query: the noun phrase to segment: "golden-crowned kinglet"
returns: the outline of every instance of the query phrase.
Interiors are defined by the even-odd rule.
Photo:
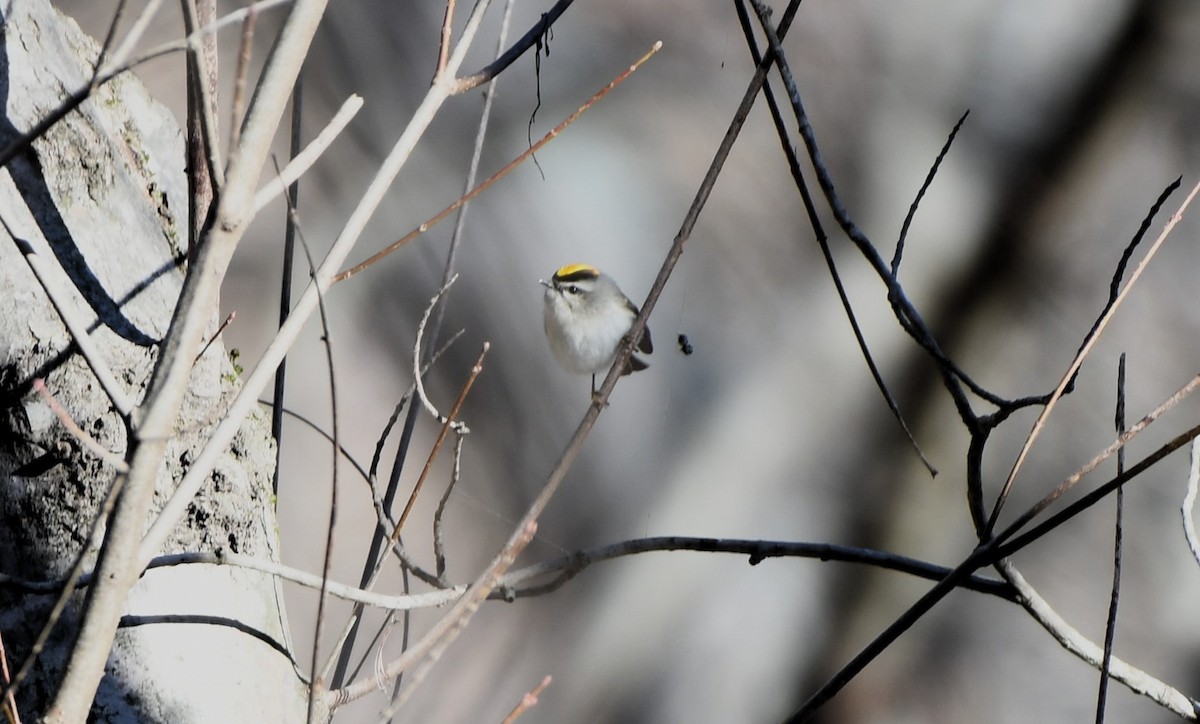
[[[554,356],[568,371],[579,374],[592,374],[593,394],[595,390],[595,375],[606,373],[613,363],[619,344],[629,331],[639,309],[625,296],[612,278],[589,265],[573,264],[558,269],[550,281],[539,280],[546,289],[544,296],[544,328]],[[648,354],[653,351],[649,328],[646,328],[635,349]],[[648,364],[636,356],[631,356],[622,374],[646,369]]]

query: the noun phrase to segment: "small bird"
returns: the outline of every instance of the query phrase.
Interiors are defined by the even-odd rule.
[[[538,280],[546,289],[544,296],[544,329],[554,356],[564,368],[573,373],[592,375],[592,390],[595,395],[595,375],[605,373],[612,365],[621,341],[628,333],[639,310],[622,292],[613,279],[592,266],[584,264],[571,264],[557,270],[550,281]],[[646,369],[649,365],[637,356],[631,355],[622,375]],[[635,346],[637,350],[647,354],[653,351],[650,332],[647,327]]]

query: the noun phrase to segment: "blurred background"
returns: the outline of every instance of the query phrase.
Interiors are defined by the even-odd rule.
[[[1052,391],[1105,300],[1115,263],[1163,187],[1182,174],[1183,186],[1151,227],[1151,239],[1197,178],[1200,155],[1200,5],[1182,0],[846,1],[803,4],[785,45],[823,154],[850,214],[888,257],[909,206],[956,119],[971,114],[921,206],[909,235],[900,280],[949,353],[982,385],[1007,398]],[[830,240],[868,341],[920,445],[941,474],[929,476],[890,415],[856,347],[760,98],[651,320],[656,346],[649,371],[622,379],[521,564],[640,536],[681,535],[831,542],[879,548],[953,566],[974,547],[963,487],[967,436],[929,361],[894,323],[883,285],[840,233]],[[558,369],[542,336],[540,280],[567,262],[589,262],[612,274],[636,303],[644,299],[753,71],[732,2],[577,2],[554,27],[537,72],[530,53],[500,77],[480,170],[485,177],[518,154],[661,39],[665,49],[575,125],[471,205],[442,333],[466,331],[429,376],[432,401],[447,410],[485,339],[493,346],[461,417],[471,428],[447,522],[449,578],[467,582],[492,557],[544,481],[589,403],[588,380]],[[496,722],[547,673],[555,678],[525,722],[769,722],[784,718],[931,584],[847,564],[671,552],[600,563],[551,596],[485,605],[403,713],[403,721]],[[877,660],[823,711],[824,722],[1080,721],[1093,719],[1098,674],[1059,646],[1018,607],[978,593],[955,592]],[[300,186],[303,235],[318,257],[329,245],[431,82],[443,3],[333,2],[305,71],[305,139],[312,137],[349,93],[365,97],[364,110]],[[1174,232],[1104,337],[1025,465],[1002,520],[1010,520],[1111,441],[1117,357],[1128,352],[1127,413],[1135,421],[1197,372],[1199,224],[1194,211]],[[411,374],[415,327],[440,282],[453,223],[447,221],[328,296],[344,445],[365,465]],[[1185,548],[1179,520],[1188,460],[1179,452],[1128,487],[1118,655],[1184,692],[1200,692],[1200,570]],[[461,192],[484,95],[478,90],[446,103],[350,259],[359,262],[452,202]],[[1059,612],[1085,635],[1101,642],[1111,580],[1114,504],[1110,499],[1016,556],[1016,565]],[[221,308],[238,316],[224,336],[250,369],[276,325],[285,209],[278,202],[259,217],[229,272]],[[333,462],[327,444],[300,423],[285,424],[279,505],[285,563],[320,570]],[[375,519],[364,483],[343,465],[333,578],[356,583]],[[287,407],[328,427],[331,396],[315,321],[288,361]],[[1027,410],[995,433],[984,460],[990,505],[1035,417]],[[431,514],[450,472],[447,448],[405,532],[411,549],[429,563]],[[1200,403],[1185,401],[1129,447],[1133,462],[1197,420]],[[138,73],[183,120],[181,56],[143,66]],[[1114,684],[1109,693],[1109,721],[1175,721],[1170,713]],[[310,657],[316,593],[289,587],[289,610],[300,662]],[[59,2],[95,37],[104,37],[115,2]],[[426,415],[418,426],[399,499],[405,499],[438,430]],[[494,54],[503,4],[496,1],[465,67],[474,71]],[[527,31],[551,3],[522,0],[514,8],[511,39]],[[221,36],[222,102],[227,109],[238,31]],[[375,721],[384,693],[344,709],[339,722]],[[180,35],[179,11],[168,3],[150,36],[157,42]],[[262,61],[280,15],[272,10],[259,19],[255,61]],[[348,609],[335,600],[321,651],[328,651]],[[444,612],[416,612],[418,635]],[[685,357],[673,342],[683,332],[696,351]],[[385,660],[400,649],[398,630],[387,639]],[[1113,475],[1111,463],[1083,488]],[[396,574],[379,588],[400,591]]]

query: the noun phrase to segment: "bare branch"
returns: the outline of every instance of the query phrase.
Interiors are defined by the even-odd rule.
[[[1102,335],[1111,319],[1135,285],[1163,243],[1180,221],[1192,201],[1200,190],[1199,181],[1168,221],[1164,228],[1134,270],[1126,284],[1095,326],[1095,330],[1076,354],[1055,390],[1035,421],[1007,477],[993,509],[986,531],[992,530],[1015,479],[1030,450],[1043,429],[1048,418],[1082,364]]]
[[[594,564],[647,553],[683,551],[745,555],[752,566],[771,558],[798,558],[859,564],[911,575],[928,581],[939,581],[951,573],[951,569],[924,561],[883,551],[827,543],[676,536],[661,536],[624,541],[596,548],[578,551],[509,572],[501,580],[491,598],[507,600],[550,594]],[[212,552],[196,552],[161,555],[152,560],[146,569],[193,564],[228,565],[261,572],[311,589],[321,589],[322,576],[263,559],[219,550]],[[397,611],[441,607],[457,600],[467,588],[466,584],[440,585],[435,581],[436,590],[421,594],[399,595],[380,594],[333,581],[326,582],[327,593],[342,599],[386,610]],[[1016,592],[1004,581],[972,574],[959,583],[959,588],[1014,601]],[[0,574],[0,587],[35,594],[55,594],[63,588],[63,581],[27,581]],[[95,575],[88,572],[69,587],[75,589],[90,586]]]

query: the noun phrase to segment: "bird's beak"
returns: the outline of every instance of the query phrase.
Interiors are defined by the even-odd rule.
[[[544,280],[539,279],[539,284],[546,287],[546,288],[551,289],[553,288],[552,284]]]

